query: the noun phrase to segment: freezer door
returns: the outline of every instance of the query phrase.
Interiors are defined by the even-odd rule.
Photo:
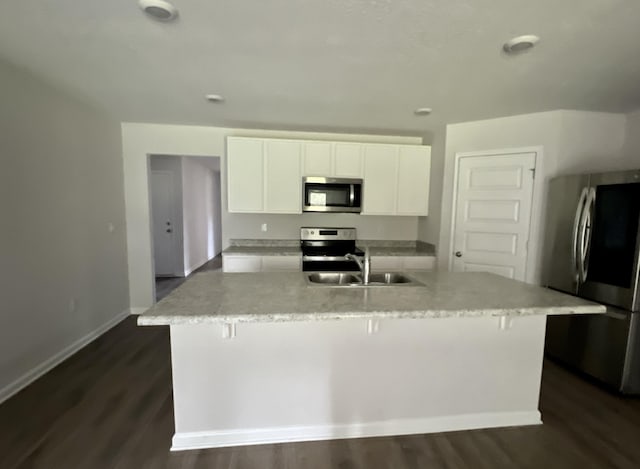
[[[555,289],[577,295],[580,275],[579,266],[579,258],[584,241],[583,236],[584,209],[589,195],[589,174],[578,176],[565,176],[552,179],[549,184],[547,207],[545,246],[544,273],[545,284]]]
[[[638,314],[616,309],[611,307],[606,314],[553,316],[548,316],[545,349],[547,355],[567,365],[614,387],[616,390],[631,394],[639,394],[637,363],[633,363],[633,356],[639,345],[629,340],[636,337]]]

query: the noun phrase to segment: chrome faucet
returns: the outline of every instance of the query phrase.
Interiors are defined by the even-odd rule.
[[[354,254],[349,253],[345,255],[345,259],[352,260],[356,262],[362,274],[364,286],[369,284],[371,264],[370,252],[367,246],[364,253],[364,259],[360,261],[360,258]]]

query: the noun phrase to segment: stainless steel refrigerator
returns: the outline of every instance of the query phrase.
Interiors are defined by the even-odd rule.
[[[589,316],[549,316],[547,323],[546,354],[625,393],[640,394],[640,293],[639,289],[640,215],[640,170],[557,177],[550,182],[547,210],[545,249],[545,283],[549,287],[608,305],[608,314]]]

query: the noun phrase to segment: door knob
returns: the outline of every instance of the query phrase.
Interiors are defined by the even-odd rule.
[[[167,228],[169,229],[166,229],[167,234],[168,233],[172,233],[172,229],[171,228]]]
[[[455,251],[455,256],[458,257],[462,257],[462,253],[461,251],[457,251],[456,253]]]

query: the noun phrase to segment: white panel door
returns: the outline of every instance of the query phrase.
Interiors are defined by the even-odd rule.
[[[453,251],[453,271],[487,271],[511,278],[524,281],[527,258],[527,246],[530,222],[535,162],[535,153],[522,153],[518,154],[462,157],[459,159]]]
[[[428,214],[429,192],[431,157],[431,150],[430,146],[404,145],[399,147],[398,164],[398,188],[397,211],[397,215],[411,215],[424,216]]]
[[[230,137],[227,141],[228,205],[230,212],[245,212],[254,213],[264,211],[264,173],[263,150],[263,141],[259,139]]]
[[[265,140],[265,213],[302,213],[301,163],[301,142],[287,141]]]
[[[304,160],[303,169],[304,176],[317,176],[328,177],[333,175],[333,171],[332,144],[329,142],[305,142],[303,145]]]
[[[175,266],[177,245],[175,229],[176,207],[173,172],[168,171],[155,171],[151,172],[151,179],[150,183],[154,252],[155,276],[169,276],[176,275],[178,270]]]
[[[397,187],[398,145],[376,144],[366,144],[365,148],[364,175],[363,215],[394,215],[396,211]]]
[[[363,172],[363,159],[364,145],[359,143],[335,143],[335,156],[334,173],[336,177],[355,178],[362,178]]]

